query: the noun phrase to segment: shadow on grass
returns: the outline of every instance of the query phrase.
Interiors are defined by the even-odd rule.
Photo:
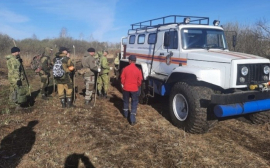
[[[171,123],[172,123],[170,118],[169,109],[169,97],[167,96],[154,95],[156,96],[153,98],[149,98],[148,101],[148,105],[150,105],[152,107],[167,120]]]
[[[31,151],[33,145],[34,145],[36,138],[36,134],[33,130],[34,126],[38,124],[38,120],[32,120],[34,121],[30,121],[26,127],[22,127],[18,129],[17,129],[5,137],[1,140],[0,157],[0,167],[2,166],[3,168],[6,167],[13,168],[17,167],[18,164],[19,166],[20,161],[23,156]]]
[[[93,164],[91,162],[88,157],[83,154],[80,154],[74,153],[70,155],[66,158],[64,168],[78,168],[82,166],[83,165],[79,165],[81,160],[84,167],[87,168],[94,168]]]
[[[123,109],[123,100],[116,95],[114,94],[113,93],[111,99],[110,97],[110,102],[112,102],[114,106],[118,109],[119,113],[123,114],[122,113]]]

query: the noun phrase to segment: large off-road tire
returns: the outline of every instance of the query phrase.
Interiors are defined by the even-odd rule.
[[[139,96],[139,103],[142,104],[147,104],[148,102],[148,96],[147,95],[148,91],[146,86],[146,82],[142,82],[140,89]]]
[[[270,121],[270,111],[264,111],[262,112],[261,112],[249,114],[249,118],[253,124],[262,124],[269,123]]]
[[[209,103],[210,98],[213,93],[212,89],[206,87],[198,86],[191,86],[184,82],[177,82],[173,87],[170,96],[169,100],[170,106],[170,114],[172,123],[176,126],[183,129],[188,132],[193,133],[203,133],[207,132],[212,125],[213,121],[208,121],[207,111],[207,107]]]

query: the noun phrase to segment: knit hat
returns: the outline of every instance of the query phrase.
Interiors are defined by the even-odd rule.
[[[136,56],[135,55],[131,55],[127,58],[132,61],[136,61]]]
[[[59,50],[59,52],[68,51],[68,48],[64,47],[60,47]]]
[[[86,51],[89,52],[95,52],[95,49],[94,48],[90,48]]]
[[[11,53],[20,52],[20,49],[18,47],[15,47],[11,48]]]

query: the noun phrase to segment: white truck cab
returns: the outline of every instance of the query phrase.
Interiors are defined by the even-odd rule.
[[[269,122],[270,115],[268,111],[270,108],[270,95],[268,91],[269,79],[270,63],[269,59],[253,55],[229,51],[223,29],[222,27],[218,26],[219,21],[215,20],[211,26],[209,23],[209,17],[203,17],[171,15],[163,17],[132,24],[127,36],[122,38],[121,56],[120,65],[120,71],[129,64],[127,58],[131,55],[135,55],[137,58],[136,66],[142,70],[144,80],[141,87],[140,100],[141,103],[147,103],[148,97],[153,97],[157,94],[164,96],[169,94],[169,110],[172,122],[177,126],[182,128],[191,133],[202,133],[207,131],[214,122],[221,118],[237,115],[248,115],[253,123],[262,123]]]

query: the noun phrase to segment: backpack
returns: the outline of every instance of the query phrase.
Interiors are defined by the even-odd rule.
[[[54,64],[53,67],[53,76],[56,78],[61,78],[65,75],[65,71],[63,67],[62,62],[63,58],[54,58],[56,59]]]
[[[37,73],[39,73],[41,70],[41,57],[43,56],[39,55],[35,55],[37,56],[34,56],[30,64],[31,65],[31,69],[32,69]]]

